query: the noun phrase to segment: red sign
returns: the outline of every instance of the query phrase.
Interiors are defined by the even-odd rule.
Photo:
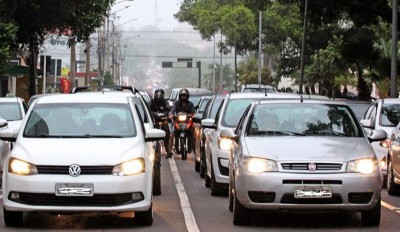
[[[62,92],[68,94],[70,91],[70,85],[71,87],[69,79],[65,78],[60,78]]]

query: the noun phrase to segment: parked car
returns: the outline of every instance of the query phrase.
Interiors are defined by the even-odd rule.
[[[256,210],[278,210],[291,211],[295,210],[310,211],[355,211],[361,212],[362,225],[375,226],[379,225],[381,216],[381,199],[382,175],[378,165],[377,159],[369,142],[382,140],[387,136],[385,130],[375,130],[367,137],[353,112],[345,103],[331,100],[319,100],[278,99],[253,102],[246,110],[236,128],[225,128],[221,130],[219,144],[221,149],[230,151],[229,156],[229,209],[233,211],[233,223],[238,226],[251,223],[251,213]]]
[[[393,130],[400,120],[400,98],[387,98],[385,99],[379,99],[373,102],[366,111],[364,115],[360,121],[367,134],[371,133],[372,130],[382,130],[386,131],[387,135],[390,136]],[[386,157],[388,153],[388,148],[390,145],[390,139],[389,137],[381,141],[372,142],[372,146],[375,152],[377,157],[384,176],[388,175],[387,174],[387,166]]]
[[[387,172],[386,185],[387,191],[389,195],[399,195],[400,193],[400,122],[393,130],[391,134],[389,135],[390,143],[387,156]]]
[[[266,92],[268,93],[273,92],[277,92],[276,88],[270,85],[252,84],[244,84],[246,85],[242,85],[241,88],[240,92]]]
[[[2,191],[3,195],[3,215],[6,226],[20,226],[23,222],[23,213],[33,211],[67,213],[74,212],[105,211],[122,212],[135,211],[135,223],[149,225],[153,222],[152,194],[153,166],[155,152],[153,141],[165,138],[165,132],[158,129],[145,129],[137,107],[130,97],[123,94],[109,94],[87,93],[85,94],[67,94],[42,97],[36,100],[33,106],[29,110],[22,124],[20,134],[7,128],[0,131],[0,139],[16,142],[7,158],[3,176],[4,180]],[[4,125],[5,121],[0,121],[0,127]]]
[[[247,107],[252,101],[267,98],[299,98],[299,96],[295,94],[285,93],[271,93],[267,94],[263,93],[232,93],[226,95],[223,103],[214,117],[210,117],[202,120],[201,125],[205,128],[210,129],[205,133],[206,137],[204,145],[205,149],[206,168],[205,185],[211,188],[211,196],[219,195],[227,193],[229,176],[228,167],[228,152],[224,150],[221,150],[218,144],[220,131],[225,128],[235,128],[237,125],[243,113]]]
[[[7,121],[7,127],[17,132],[18,132],[21,126],[24,117],[25,117],[28,107],[25,102],[24,98],[14,97],[0,97],[0,119],[3,119]],[[1,185],[1,180],[2,176],[1,174],[3,170],[3,166],[6,156],[9,152],[11,146],[10,142],[0,140],[0,187]]]

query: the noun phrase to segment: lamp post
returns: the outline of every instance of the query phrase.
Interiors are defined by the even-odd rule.
[[[392,11],[392,32],[391,53],[391,80],[390,97],[395,98],[396,98],[398,94],[397,91],[397,45],[398,35],[397,37],[398,29],[398,0],[393,0]]]
[[[303,93],[303,89],[304,71],[304,62],[305,38],[307,27],[307,16],[308,0],[305,0],[304,16],[303,21],[303,30],[302,41],[301,54],[300,73],[299,91],[299,95]]]

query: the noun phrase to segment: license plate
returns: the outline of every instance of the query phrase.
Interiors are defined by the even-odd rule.
[[[294,197],[297,198],[331,198],[332,196],[332,188],[328,186],[298,186],[300,187],[296,187],[294,191]]]
[[[93,192],[94,186],[93,184],[56,184],[55,192],[56,196],[93,196],[94,194],[94,190]]]

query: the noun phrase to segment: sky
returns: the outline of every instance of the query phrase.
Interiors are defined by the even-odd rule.
[[[157,26],[160,30],[167,31],[171,31],[175,28],[185,26],[191,28],[186,24],[181,24],[174,18],[173,14],[177,13],[181,4],[182,0],[136,0],[132,1],[126,0],[117,0],[112,8],[111,13],[115,13],[116,17],[115,25],[121,25],[119,28],[123,30],[139,30],[147,26]]]

